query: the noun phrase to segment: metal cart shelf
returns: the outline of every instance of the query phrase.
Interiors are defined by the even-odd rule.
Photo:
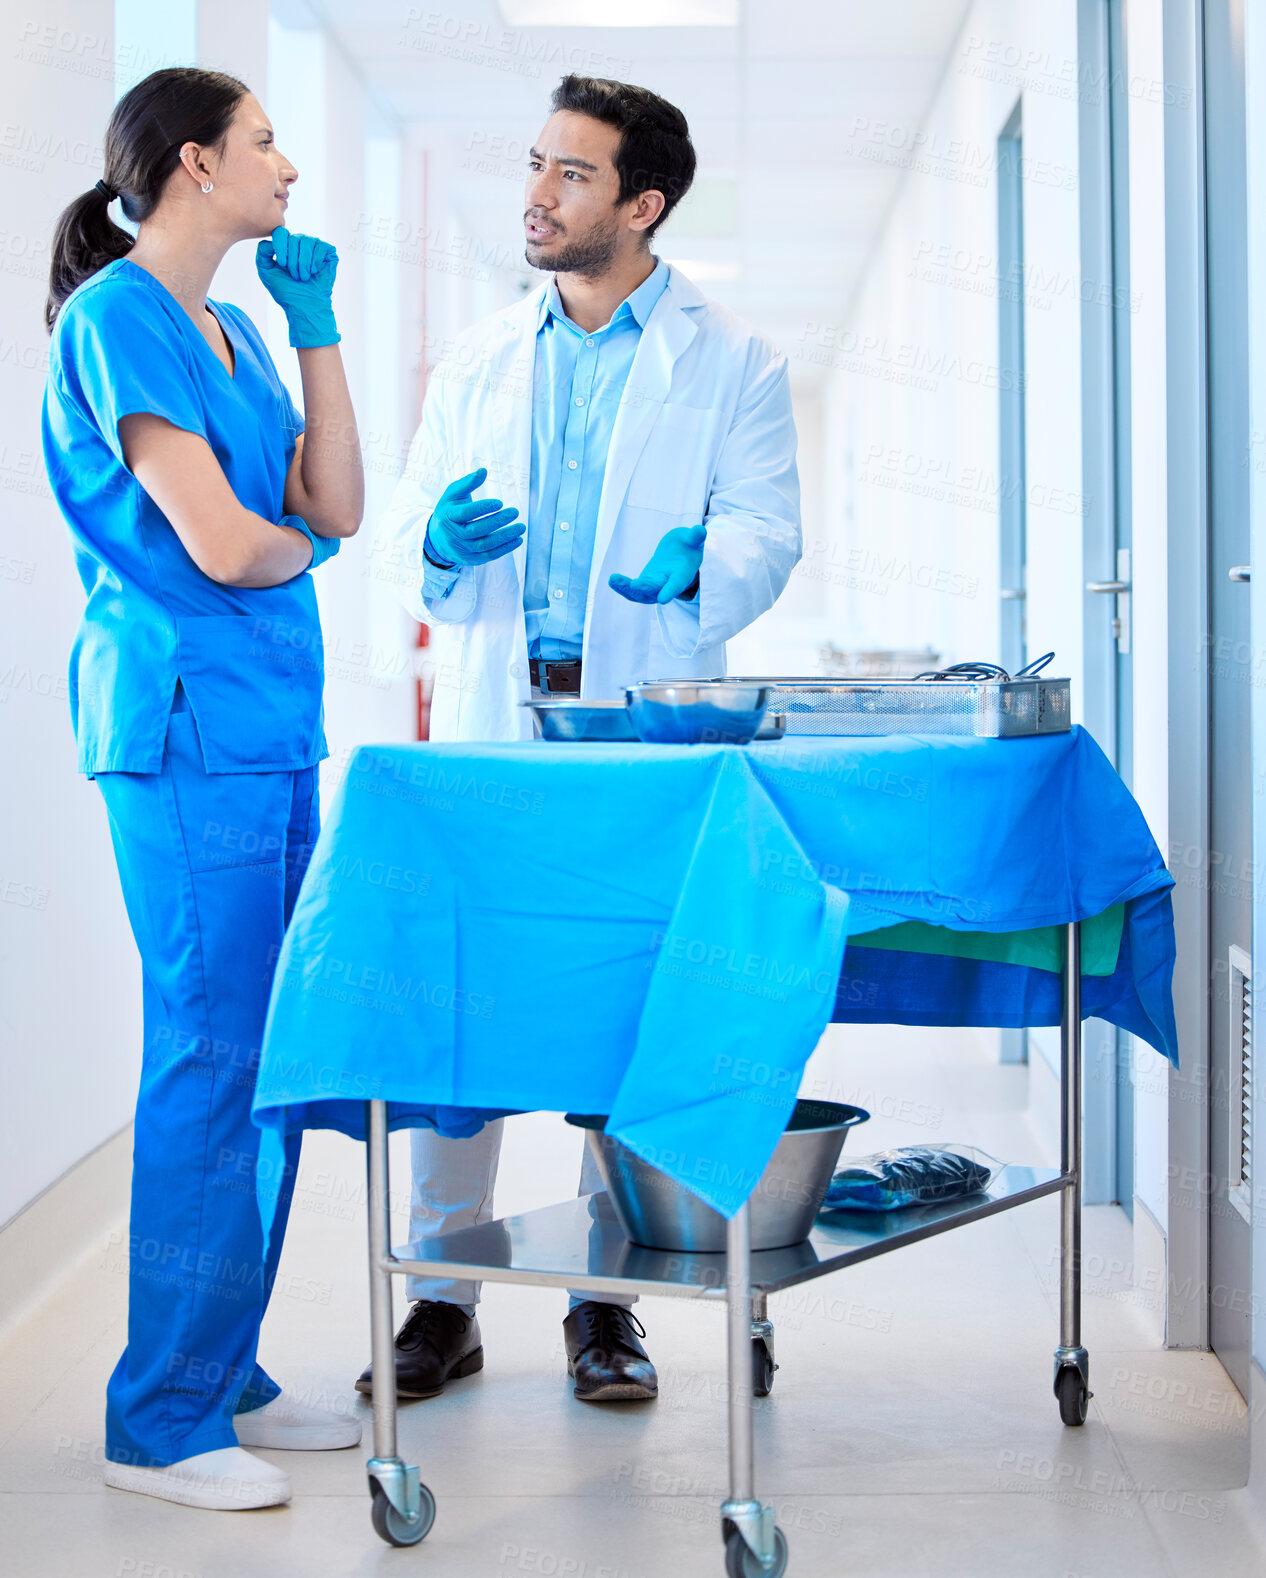
[[[1061,1196],[1060,1343],[1054,1354],[1054,1390],[1064,1424],[1083,1425],[1090,1393],[1088,1355],[1081,1342],[1081,1068],[1080,927],[1065,926],[1061,1035],[1061,1154],[1059,1170],[1007,1166],[982,1196],[891,1213],[837,1213],[819,1222],[804,1242],[776,1250],[751,1251],[747,1205],[729,1221],[725,1255],[647,1249],[624,1240],[606,1194],[596,1194],[428,1239],[424,1258],[390,1248],[386,1102],[372,1101],[368,1105],[368,1190],[374,1455],[367,1463],[374,1527],[389,1544],[411,1545],[423,1540],[434,1520],[435,1503],[416,1466],[405,1464],[397,1452],[394,1340],[390,1278],[402,1274],[441,1275],[601,1292],[708,1299],[727,1302],[727,1381],[729,1424],[729,1496],[720,1509],[726,1573],[733,1578],[780,1578],[787,1568],[787,1546],[771,1508],[760,1503],[755,1490],[753,1399],[772,1390],[775,1336],[765,1308],[768,1295],[1053,1193]]]

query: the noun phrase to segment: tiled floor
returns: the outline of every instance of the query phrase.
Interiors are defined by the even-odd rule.
[[[1046,1199],[773,1299],[781,1373],[757,1417],[758,1484],[789,1538],[793,1578],[1181,1578],[1197,1573],[1246,1578],[1266,1568],[1242,1504],[1248,1452],[1245,1411],[1212,1356],[1157,1351],[1132,1290],[1119,1277],[1089,1276],[1084,1319],[1096,1396],[1084,1430],[1061,1428],[1049,1384],[1055,1322],[1057,1204]],[[444,1396],[401,1410],[402,1450],[420,1464],[440,1509],[431,1536],[412,1551],[384,1547],[370,1529],[361,1452],[273,1455],[291,1471],[296,1493],[289,1507],[248,1514],[201,1513],[104,1489],[100,1479],[103,1385],[123,1341],[125,1283],[119,1247],[111,1246],[0,1349],[0,1573],[6,1578],[312,1578],[377,1572],[455,1578],[690,1578],[723,1572],[717,1509],[726,1487],[722,1312],[659,1299],[640,1306],[662,1381],[657,1405],[590,1408],[572,1399],[561,1356],[561,1293],[491,1286],[481,1311],[488,1367]],[[265,1363],[311,1401],[368,1414],[350,1384],[367,1357],[362,1152],[348,1141],[323,1133],[307,1139],[291,1233],[263,1344]],[[1024,1070],[998,1067],[965,1039],[938,1032],[834,1029],[811,1065],[807,1087],[872,1107],[877,1116],[849,1142],[861,1151],[924,1140],[974,1141],[1009,1159],[1046,1163],[1023,1121]],[[510,1121],[497,1208],[505,1213],[561,1199],[575,1188],[578,1138],[551,1115]],[[1129,1225],[1115,1207],[1087,1212],[1090,1266],[1129,1263]],[[408,1183],[401,1149],[395,1178],[403,1200]]]

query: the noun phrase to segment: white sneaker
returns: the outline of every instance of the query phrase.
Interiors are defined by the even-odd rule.
[[[360,1421],[352,1416],[309,1407],[283,1393],[262,1407],[234,1417],[234,1423],[239,1445],[246,1447],[288,1450],[329,1450],[353,1447],[360,1443],[362,1433]]]
[[[139,1467],[106,1460],[104,1467],[104,1483],[109,1486],[207,1510],[244,1510],[287,1503],[292,1495],[288,1474],[238,1447],[203,1452],[165,1467]]]

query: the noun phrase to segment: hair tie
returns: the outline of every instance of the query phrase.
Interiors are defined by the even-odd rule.
[[[108,201],[112,200],[119,195],[117,191],[109,186],[104,180],[99,179],[95,184],[95,190],[102,194]]]

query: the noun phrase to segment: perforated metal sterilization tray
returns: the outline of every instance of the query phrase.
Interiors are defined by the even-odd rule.
[[[1042,676],[1009,680],[872,680],[742,676],[743,681],[773,686],[767,713],[786,715],[785,735],[874,736],[907,733],[936,733],[995,738],[1066,732],[1071,728],[1069,679]]]

